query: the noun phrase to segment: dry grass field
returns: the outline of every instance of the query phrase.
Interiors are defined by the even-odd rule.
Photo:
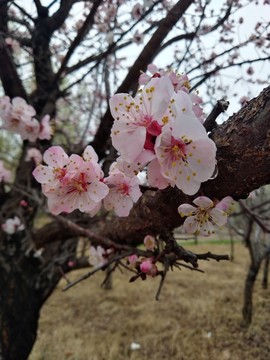
[[[254,296],[254,317],[252,325],[247,329],[242,326],[241,312],[244,282],[249,260],[247,251],[241,244],[237,244],[235,250],[235,260],[231,262],[206,261],[201,263],[201,269],[205,270],[204,274],[185,269],[169,273],[159,301],[154,299],[158,284],[158,279],[140,280],[130,284],[128,274],[115,273],[113,281],[113,290],[107,291],[100,287],[104,274],[99,274],[79,284],[66,292],[61,292],[65,284],[62,280],[58,287],[45,306],[41,314],[38,339],[29,360],[170,360],[270,360],[270,289],[263,290],[260,283],[261,273],[257,281]],[[223,244],[189,246],[192,251],[199,253],[209,250],[215,253],[229,254],[229,245]],[[134,350],[130,349],[133,342],[139,344],[141,348]],[[77,278],[80,272],[70,274],[71,279]]]

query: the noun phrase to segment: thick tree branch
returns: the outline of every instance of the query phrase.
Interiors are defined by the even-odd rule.
[[[48,19],[48,26],[50,30],[51,34],[52,33],[61,27],[64,23],[72,7],[76,1],[77,0],[61,0],[59,9]],[[51,3],[48,7],[48,10],[52,5]]]
[[[270,87],[268,87],[256,98],[251,101],[222,125],[213,131],[212,137],[217,146],[217,162],[219,174],[215,179],[202,184],[200,193],[213,198],[221,199],[230,194],[234,199],[246,198],[251,191],[270,182]],[[162,191],[153,192],[147,191],[134,208],[127,219],[115,219],[110,223],[106,224],[103,234],[120,242],[130,242],[137,241],[147,234],[158,233],[165,228],[171,230],[181,224],[182,220],[177,211],[177,207],[184,202],[189,202],[193,200],[176,189],[168,188]]]
[[[270,131],[270,87],[267,87],[258,97],[254,99],[226,122],[215,130],[212,135],[218,149],[217,154],[219,174],[217,178],[202,185],[201,192],[209,197],[220,199],[226,195],[230,195],[237,199],[244,198],[253,190],[269,182],[270,176],[270,147],[269,143]],[[101,235],[123,244],[135,245],[141,242],[143,237],[148,233],[158,234],[166,229],[171,230],[180,225],[182,220],[177,211],[179,204],[193,200],[176,189],[168,188],[162,191],[146,191],[141,199],[135,206],[128,218],[117,218],[102,224],[102,228],[96,226],[96,231]],[[50,239],[57,238],[59,227],[51,224],[50,228],[55,230],[50,235]],[[39,230],[36,237],[46,242],[46,231]],[[68,231],[64,233],[62,232],[63,236],[68,235]],[[250,164],[257,164],[251,167]]]
[[[246,198],[251,191],[270,182],[270,87],[268,87],[256,98],[252,100],[223,124],[214,130],[211,135],[217,146],[217,153],[218,177],[203,184],[199,193],[214,198],[221,199],[229,194],[235,199]],[[193,198],[186,195],[176,188],[167,187],[167,189],[156,191],[147,190],[139,200],[127,218],[114,218],[110,220],[106,220],[94,225],[92,231],[100,236],[108,238],[117,243],[132,246],[141,243],[145,235],[163,233],[164,229],[171,230],[181,225],[183,220],[179,215],[177,209],[181,203],[190,203]],[[75,234],[66,228],[63,232],[63,225],[53,222],[44,228],[37,231],[35,237],[40,247],[48,242],[71,237]]]
[[[20,96],[27,99],[27,94],[23,85],[18,75],[10,50],[9,50],[5,41],[5,35],[8,30],[7,23],[8,17],[7,12],[8,8],[7,5],[7,1],[2,1],[0,4],[0,65],[0,78],[6,95],[10,96],[11,98],[16,96]]]

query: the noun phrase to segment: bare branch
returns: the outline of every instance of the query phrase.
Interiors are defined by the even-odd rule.
[[[217,125],[216,120],[219,115],[227,110],[229,106],[229,102],[223,99],[220,100],[219,99],[211,112],[206,119],[203,124],[207,132],[209,132],[213,130]]]
[[[92,7],[87,17],[77,35],[74,40],[70,46],[66,55],[63,61],[62,62],[60,69],[58,71],[54,80],[55,84],[57,84],[59,79],[61,75],[65,70],[67,64],[74,52],[76,48],[77,48],[92,26],[94,22],[94,17],[99,7],[103,0],[98,0],[94,2]]]

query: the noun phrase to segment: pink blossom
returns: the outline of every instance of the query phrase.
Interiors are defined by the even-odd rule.
[[[156,246],[156,240],[154,236],[150,235],[146,235],[144,238],[144,244],[147,250],[153,250]]]
[[[173,86],[175,92],[178,93],[179,91],[183,92],[187,94],[187,98],[192,101],[193,105],[191,103],[193,114],[197,117],[200,122],[203,122],[204,118],[202,107],[200,105],[202,101],[201,97],[194,93],[189,93],[191,87],[190,85],[188,76],[185,74],[180,75],[176,73],[172,70],[167,71],[165,70],[159,70],[153,63],[147,66],[147,71],[151,73],[152,77],[143,72],[140,76],[139,81],[139,85],[144,85],[148,83],[152,78],[159,77],[167,77],[171,82]]]
[[[1,159],[0,161],[0,184],[3,180],[3,182],[10,182],[11,180],[12,175],[11,171],[7,170],[4,165],[4,163]]]
[[[74,261],[68,261],[68,265],[67,263],[68,267],[72,268],[76,266],[76,262]]]
[[[5,40],[6,44],[11,48],[13,52],[17,54],[19,53],[21,49],[20,50],[20,45],[18,41],[9,37],[8,36]]]
[[[150,64],[147,66],[147,70],[153,75],[157,73],[158,73],[158,67],[154,64]]]
[[[239,102],[243,107],[250,99],[250,98],[246,96],[244,96],[240,98]]]
[[[50,120],[50,116],[48,115],[46,115],[41,119],[40,124],[40,130],[38,136],[38,138],[42,140],[47,139],[45,140],[50,140],[52,135],[52,129],[50,123],[49,125]]]
[[[228,215],[230,215],[234,210],[235,206],[235,202],[232,197],[228,196],[227,196],[221,200],[217,203],[215,207],[223,211]]]
[[[186,194],[193,195],[199,190],[201,183],[209,179],[214,172],[216,163],[215,157],[216,151],[216,147],[213,141],[209,139],[203,126],[199,123],[195,117],[184,117],[178,119],[177,126],[172,131],[170,127],[164,127],[161,135],[157,138],[155,147],[156,153],[161,169],[161,174],[169,181],[172,186],[176,185],[181,190]]]
[[[138,256],[135,254],[133,254],[128,257],[128,261],[130,265],[135,266],[136,264],[139,260]]]
[[[205,236],[209,236],[215,232],[213,227],[217,226],[220,229],[227,221],[227,217],[228,213],[220,208],[228,209],[227,204],[231,202],[225,198],[219,203],[221,203],[220,207],[215,206],[213,201],[207,197],[201,196],[197,198],[192,202],[198,207],[188,204],[183,204],[178,207],[178,211],[182,217],[187,216],[185,220],[183,225],[186,232],[189,233]]]
[[[67,182],[67,168],[66,168],[68,161],[68,156],[62,148],[58,146],[53,146],[46,150],[43,157],[44,161],[48,166],[40,165],[35,168],[33,172],[33,175],[38,182],[42,184],[43,191],[45,194],[51,191],[55,191],[55,189],[59,186],[61,182]]]
[[[60,180],[57,187],[45,192],[45,194],[48,198],[48,206],[50,211],[56,215],[62,212],[70,213],[76,209],[78,209],[82,212],[88,212],[93,216],[99,209],[98,204],[105,198],[109,191],[108,186],[101,181],[103,174],[99,165],[99,164],[93,161],[86,161],[80,156],[72,154],[69,159],[63,174],[60,172]]]
[[[111,134],[113,146],[118,150],[125,161],[132,163],[141,153],[144,149],[154,151],[154,143],[155,139],[161,132],[161,128],[165,122],[169,122],[170,114],[168,110],[173,92],[173,88],[170,82],[167,78],[154,78],[146,85],[142,91],[138,93],[134,99],[128,94],[115,94],[110,100],[110,110],[115,120],[112,129]]]
[[[145,85],[149,82],[151,78],[150,76],[143,72],[142,72],[139,78],[139,82],[138,80],[139,85]]]
[[[135,4],[131,12],[132,17],[137,20],[138,19],[140,19],[141,15],[142,17],[143,11],[143,7],[140,3],[136,3],[138,4]]]
[[[138,32],[139,31],[136,31],[133,37],[133,39],[134,43],[139,44],[141,44],[143,40],[144,35],[143,34]]]
[[[19,97],[13,98],[11,103],[9,97],[5,96],[0,99],[0,115],[4,122],[4,128],[8,130],[19,134],[23,140],[28,140],[33,142],[37,140],[37,138],[50,140],[52,134],[52,130],[49,124],[50,115],[45,115],[40,122],[33,117],[36,113],[35,109],[30,105],[28,105],[24,99]]]
[[[19,97],[14,97],[12,100],[12,104],[11,115],[13,119],[21,120],[26,121],[36,115],[36,112],[34,108],[30,105],[28,105],[24,99]]]
[[[155,158],[155,154],[152,151],[148,150],[143,150],[137,158],[131,163],[124,161],[122,157],[121,156],[116,159],[117,166],[118,170],[122,172],[126,175],[130,177],[134,177],[133,176],[138,174],[140,170],[142,170],[149,162]]]
[[[21,200],[19,204],[21,207],[27,207],[28,206],[28,202],[24,200]]]
[[[95,268],[103,266],[105,263],[106,265],[107,259],[103,256],[107,254],[106,253],[105,249],[100,246],[97,246],[97,248],[91,246],[89,252],[89,256],[88,260],[90,264],[91,265]]]
[[[71,212],[77,209],[83,212],[88,212],[93,216],[100,208],[100,202],[109,192],[108,186],[101,181],[103,173],[97,161],[97,156],[91,146],[86,147],[82,157],[74,154],[69,157],[67,155],[61,147],[54,146],[48,149],[44,154],[44,160],[48,166],[39,165],[33,172],[34,177],[42,184],[43,193],[48,197],[48,206],[50,211],[54,214],[58,214],[62,212]]]
[[[195,116],[192,109],[192,101],[185,92],[181,91],[174,95],[172,109],[175,115],[174,122],[163,127],[161,135],[156,138],[155,149],[156,155],[160,164],[162,176],[168,179],[172,187],[175,185],[181,190],[188,195],[193,195],[199,190],[201,182],[208,180],[214,172],[216,164],[216,147],[214,142],[209,138],[205,129]]]
[[[139,78],[139,84],[141,85],[145,85],[154,77],[161,77],[158,67],[154,64],[149,64],[147,68],[147,71],[150,72],[151,75],[147,75],[146,73],[142,72]]]
[[[142,261],[140,265],[140,271],[149,275],[153,277],[155,277],[157,274],[158,270],[155,264],[153,264],[153,258],[149,258],[142,260]]]
[[[114,210],[118,216],[128,216],[130,211],[134,203],[141,197],[141,192],[139,186],[139,180],[136,176],[130,177],[119,171],[116,170],[111,173],[108,177],[104,178],[104,182],[109,188],[109,193],[104,200],[104,207],[108,210]]]
[[[38,121],[31,118],[36,114],[35,109],[31,106],[27,104],[25,100],[19,97],[13,98],[11,103],[9,97],[4,97],[1,102],[1,107],[0,114],[4,122],[4,126],[7,130],[15,132],[21,135],[22,139],[28,139],[32,141],[36,140],[39,129],[39,125]]]
[[[20,219],[16,216],[14,218],[10,218],[6,220],[6,222],[1,225],[3,231],[11,235],[19,231],[21,231],[25,229],[25,228],[24,224],[22,224]]]
[[[163,176],[162,177],[161,171],[161,167],[159,162],[157,158],[153,159],[148,165],[147,170],[147,177],[149,186],[158,188],[159,189],[164,189],[170,185],[170,181]]]
[[[28,118],[30,119],[26,119],[18,124],[18,126],[16,130],[14,129],[12,130],[19,134],[23,140],[28,140],[32,142],[35,142],[37,139],[39,135],[40,127],[40,125],[37,119],[33,118]],[[8,129],[11,130],[13,129]]]
[[[42,161],[42,155],[40,151],[36,148],[29,148],[27,151],[26,158],[25,156],[25,161],[34,161],[36,165],[39,165]]]

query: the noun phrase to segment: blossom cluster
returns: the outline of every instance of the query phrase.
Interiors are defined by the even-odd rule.
[[[89,250],[89,256],[88,260],[90,265],[91,265],[95,268],[100,267],[106,264],[107,263],[106,254],[106,250],[102,247],[100,245],[95,248],[94,246],[91,246]]]
[[[1,227],[3,231],[10,235],[11,235],[19,231],[21,231],[25,229],[25,228],[24,224],[22,224],[20,219],[16,216],[14,218],[10,218],[5,221],[5,223],[1,224]]]
[[[214,142],[209,138],[205,129],[201,122],[202,113],[198,111],[200,101],[197,95],[192,95],[189,91],[189,85],[187,76],[180,76],[172,72],[159,72],[153,73],[156,69],[153,64],[150,68],[152,76],[141,74],[140,83],[145,85],[134,98],[128,94],[115,94],[110,100],[110,108],[114,121],[111,133],[112,143],[120,154],[118,160],[127,176],[138,172],[147,166],[148,181],[149,185],[161,189],[170,186],[175,186],[188,195],[193,195],[199,190],[201,183],[206,181],[212,177],[216,164],[216,147]]]
[[[115,210],[116,214],[120,216],[127,216],[133,205],[141,195],[138,178],[136,176],[128,177],[123,173],[113,163],[108,177],[104,177],[103,171],[98,163],[98,157],[94,150],[91,146],[87,146],[84,151],[82,156],[74,154],[68,156],[62,148],[58,146],[54,146],[46,150],[43,157],[44,162],[48,165],[39,165],[34,169],[33,174],[36,180],[42,184],[42,191],[48,199],[48,208],[51,213],[56,214],[63,212],[69,213],[77,209],[83,212],[88,212],[92,217],[100,210],[103,200],[105,209],[110,210]]]
[[[153,256],[146,258],[137,256],[135,253],[127,257],[127,262],[129,266],[136,269],[140,273],[148,276],[155,277],[158,273],[158,269],[155,263]],[[90,246],[89,252],[89,256],[88,258],[89,264],[95,268],[101,267],[106,264],[107,264],[109,255],[113,253],[113,249],[107,249],[105,250],[101,245],[96,246],[98,247]],[[155,237],[151,235],[146,235],[144,239],[144,243],[146,250],[153,251],[157,245]]]
[[[74,154],[68,156],[62,148],[58,146],[51,147],[44,154],[43,159],[46,165],[38,165],[33,172],[34,177],[41,183],[43,192],[48,199],[48,205],[49,211],[56,215],[62,212],[69,213],[77,209],[93,216],[100,210],[102,205],[109,211],[113,210],[118,216],[128,216],[134,204],[141,197],[140,182],[138,176],[141,171],[146,171],[148,185],[155,188],[163,189],[169,186],[175,186],[187,195],[193,195],[197,193],[202,183],[210,179],[214,176],[216,168],[216,145],[209,137],[203,125],[203,113],[201,107],[201,98],[196,94],[191,93],[188,77],[171,71],[158,70],[156,66],[152,64],[148,66],[148,73],[142,73],[139,80],[141,87],[135,97],[125,93],[116,94],[111,97],[109,105],[114,121],[111,131],[112,144],[120,155],[110,167],[109,175],[105,177],[98,161],[98,157],[92,146],[87,146],[81,156]],[[181,216],[188,216],[184,223],[184,228],[187,233],[201,234],[207,236],[213,233],[215,226],[221,227],[226,223],[229,210],[233,201],[229,196],[217,204],[203,195],[193,201],[197,208],[189,204],[181,204],[178,210]],[[147,263],[141,263],[143,272],[152,273],[153,267],[147,258]],[[33,116],[32,110],[26,104],[24,112],[29,113]],[[37,157],[34,153],[30,158]],[[97,253],[99,257],[103,254]]]
[[[0,98],[0,117],[3,121],[3,128],[12,132],[19,134],[23,140],[28,140],[34,142],[38,139],[44,140],[45,139],[50,140],[52,133],[52,129],[49,122],[50,120],[50,116],[46,115],[42,118],[40,122],[35,118],[36,112],[32,106],[27,104],[25,100],[19,97],[16,97],[11,100],[8,96],[3,96],[5,97]]]
[[[146,258],[137,256],[138,255],[134,254],[128,257],[128,261],[129,265],[135,268],[138,272],[146,275],[151,277],[155,277],[158,273],[158,269],[155,263],[154,256],[151,256]],[[144,245],[147,251],[148,250],[153,251],[156,247],[157,243],[155,237],[151,235],[146,235],[144,239]]]

